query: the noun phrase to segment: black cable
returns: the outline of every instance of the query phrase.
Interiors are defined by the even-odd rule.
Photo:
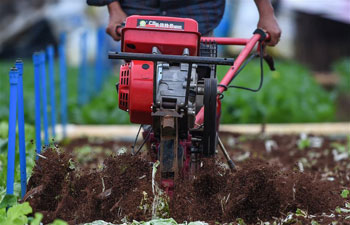
[[[249,62],[257,56],[259,55],[256,53],[254,53],[246,60],[245,61],[243,64],[235,74],[229,83],[231,83],[237,76],[245,67]]]
[[[230,85],[229,88],[234,88],[246,90],[254,92],[259,92],[262,87],[264,78],[263,67],[263,48],[261,44],[260,45],[260,68],[261,72],[260,79],[259,87],[257,89],[253,89],[239,86]]]
[[[234,88],[241,89],[254,92],[259,92],[262,87],[264,79],[263,66],[263,47],[261,43],[260,44],[260,70],[261,70],[259,87],[257,89],[253,89],[245,87],[232,85],[228,86],[222,84],[218,84],[218,86],[224,87],[225,91],[229,88]],[[229,83],[231,83],[244,68],[250,61],[258,55],[259,54],[255,53],[251,55],[244,63],[235,74],[235,75]],[[224,98],[223,97],[223,93],[218,93],[220,99]]]
[[[136,153],[132,155],[137,155],[140,151],[144,145],[148,140],[152,131],[152,127],[148,132],[148,133],[143,142],[139,147]]]
[[[141,124],[138,130],[136,137],[134,141],[134,144],[132,146],[132,155],[134,155],[134,151],[135,153],[134,149],[136,145],[137,140],[142,126],[142,124]]]

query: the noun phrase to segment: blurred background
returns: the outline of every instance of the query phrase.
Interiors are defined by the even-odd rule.
[[[273,4],[282,32],[281,41],[277,47],[267,50],[275,59],[276,71],[271,72],[266,65],[264,86],[258,94],[235,89],[227,91],[223,100],[222,123],[293,123],[350,121],[350,0],[274,0]],[[0,5],[0,88],[0,121],[8,121],[9,95],[8,73],[17,58],[24,59],[24,106],[26,123],[34,124],[34,74],[32,54],[37,51],[46,50],[48,45],[53,45],[57,51],[58,45],[64,41],[67,66],[67,101],[68,123],[79,124],[126,124],[130,122],[127,113],[119,109],[115,84],[118,80],[118,64],[107,59],[107,51],[118,51],[120,43],[113,41],[104,31],[108,21],[107,7],[88,7],[85,0],[1,0]],[[215,36],[224,36],[248,38],[256,28],[258,13],[253,0],[227,0],[224,18],[215,32]],[[260,77],[259,64],[257,59],[248,65],[235,81],[236,85],[254,88],[258,86]],[[55,73],[57,108],[60,108],[60,78],[57,58]],[[241,50],[236,47],[220,48],[220,55],[234,56]],[[219,78],[223,76],[228,68],[223,66],[218,69]],[[60,123],[60,116],[57,112],[57,119]]]

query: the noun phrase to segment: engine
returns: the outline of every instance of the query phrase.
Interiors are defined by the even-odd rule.
[[[187,131],[194,126],[194,122],[196,110],[197,80],[198,82],[197,68],[196,64],[161,61],[131,60],[120,67],[119,90],[119,108],[128,112],[132,123],[155,125],[155,127],[161,123],[160,118],[169,113],[179,119],[179,126],[182,130]],[[199,43],[200,37],[197,22],[191,19],[163,17],[139,16],[130,16],[127,20],[122,33],[122,51],[133,53],[151,53],[155,55],[162,55],[197,56],[199,51]],[[159,135],[160,130],[154,129],[155,134]],[[188,132],[184,132],[185,136]]]

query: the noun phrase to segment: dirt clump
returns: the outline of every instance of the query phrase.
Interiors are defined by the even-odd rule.
[[[236,218],[241,218],[248,223],[255,222],[258,218],[264,221],[272,218],[273,217],[278,217],[280,213],[281,199],[281,193],[277,192],[276,187],[276,178],[277,176],[276,169],[267,164],[263,164],[252,162],[245,166],[236,174],[231,178],[226,190],[227,194],[227,198],[225,207],[225,213],[224,217],[226,221],[232,221]]]
[[[33,173],[31,177],[28,182],[27,190],[28,190],[24,199],[28,199],[32,205],[37,205],[36,209],[39,211],[54,211],[57,207],[59,201],[60,195],[66,180],[67,176],[71,170],[69,167],[68,160],[64,154],[59,154],[58,151],[49,149],[42,154],[37,161],[36,165],[33,169]]]
[[[214,159],[204,159],[201,164],[201,168],[192,176],[179,179],[176,183],[173,197],[170,206],[170,216],[180,222],[185,221],[197,221],[197,220],[209,222],[221,221],[221,219],[223,214],[220,206],[221,204],[222,195],[225,191],[230,176],[229,172],[220,166],[217,165]]]
[[[187,221],[200,220],[213,223],[218,222],[222,223],[236,221],[239,217],[249,224],[258,222],[259,220],[266,221],[285,215],[289,212],[295,212],[298,208],[306,210],[312,214],[322,213],[329,210],[333,210],[344,202],[339,195],[338,187],[330,182],[316,180],[307,174],[292,171],[282,172],[279,168],[257,160],[251,160],[241,165],[239,170],[234,174],[229,173],[224,171],[219,165],[211,163],[204,164],[201,171],[191,180],[187,179],[180,182],[176,189],[170,209],[172,217],[180,221]]]
[[[56,218],[60,218],[67,221],[70,224],[77,224],[101,219],[107,221],[116,223],[121,221],[124,217],[128,220],[150,220],[150,212],[145,213],[143,208],[139,207],[141,201],[143,198],[143,204],[151,204],[152,200],[151,173],[152,165],[148,162],[138,157],[132,157],[129,155],[123,155],[116,157],[110,157],[105,160],[104,167],[99,170],[85,171],[78,170],[76,173],[72,165],[74,162],[63,152],[61,153],[55,150],[48,149],[38,161],[29,182],[27,195],[25,199],[29,202],[32,207],[34,212],[42,212],[44,216],[44,223],[52,222]],[[150,195],[145,199],[144,193]],[[39,188],[41,191],[34,191]]]

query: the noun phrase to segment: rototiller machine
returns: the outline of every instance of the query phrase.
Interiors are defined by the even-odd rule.
[[[222,93],[231,87],[240,88],[256,91],[261,88],[264,73],[261,71],[261,82],[257,90],[242,87],[230,86],[231,82],[250,59],[260,55],[261,69],[263,56],[262,44],[269,36],[263,31],[258,28],[250,39],[232,38],[200,37],[197,23],[194,19],[151,16],[129,16],[124,25],[117,27],[117,33],[121,35],[121,52],[109,52],[109,59],[123,59],[127,62],[121,66],[119,80],[117,87],[119,98],[119,108],[128,112],[132,123],[142,124],[144,140],[137,150],[133,149],[133,154],[137,154],[146,142],[155,160],[159,160],[163,188],[171,195],[175,179],[179,174],[186,173],[198,166],[199,159],[203,157],[211,157],[215,155],[217,144],[222,149],[228,161],[229,166],[233,169],[234,165],[227,153],[218,135]],[[246,45],[236,59],[217,57],[217,45]],[[219,84],[217,84],[216,65],[228,65],[232,66]],[[246,59],[258,42],[258,51],[247,60]],[[271,69],[273,64],[269,61]]]

